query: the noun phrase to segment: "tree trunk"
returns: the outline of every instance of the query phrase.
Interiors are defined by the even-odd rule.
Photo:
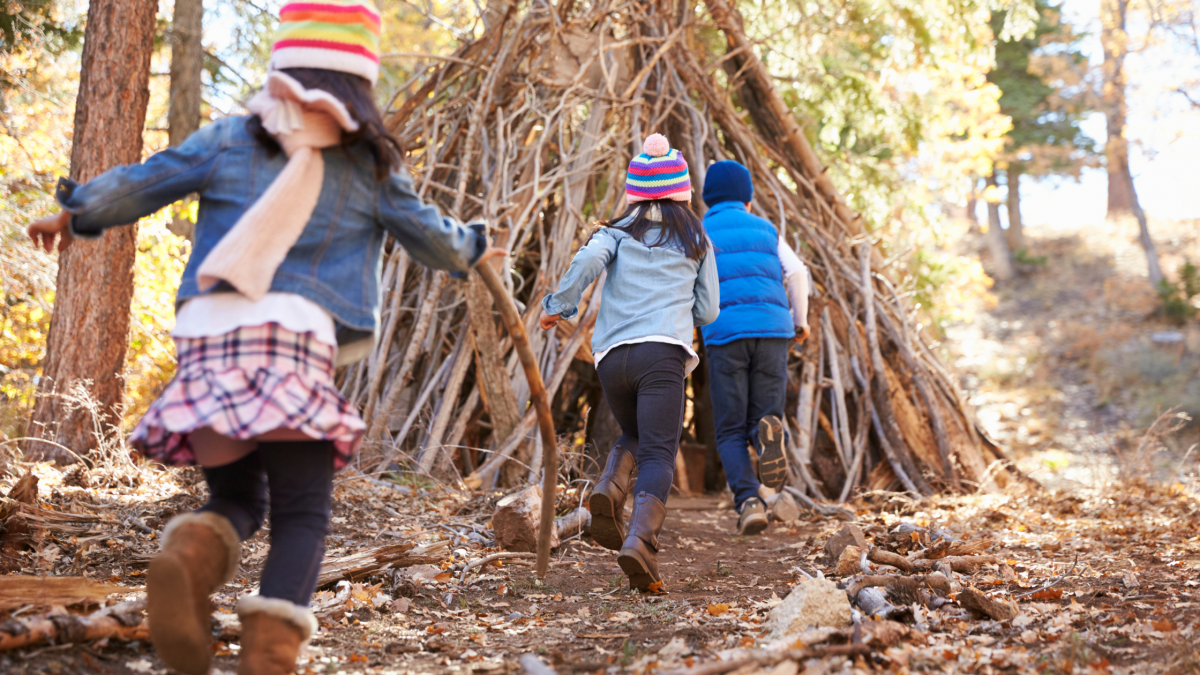
[[[1023,230],[1023,223],[1020,208],[1020,179],[1021,173],[1019,169],[1010,167],[1006,172],[1007,176],[1007,210],[1009,218],[1009,226],[1006,232],[1006,237],[1010,252],[1019,252],[1026,248]]]
[[[1127,106],[1126,101],[1126,75],[1123,67],[1127,49],[1126,19],[1128,0],[1102,0],[1100,13],[1102,26],[1101,41],[1104,57],[1103,68],[1104,78],[1102,97],[1106,118],[1106,140],[1105,149],[1108,177],[1108,217],[1133,214],[1132,182],[1125,178],[1129,173],[1127,140],[1125,136]]]
[[[170,103],[168,114],[169,144],[173,147],[178,146],[199,128],[201,116],[202,90],[201,76],[203,55],[202,42],[203,0],[175,0],[173,21],[171,30]],[[193,222],[176,215],[169,227],[172,233],[192,239]]]
[[[1127,173],[1125,177],[1128,187],[1128,191],[1132,199],[1133,213],[1139,225],[1139,237],[1147,258],[1148,272],[1148,280],[1156,291],[1160,289],[1164,279],[1155,245],[1149,230],[1147,218],[1141,207],[1133,184],[1132,177]]]
[[[987,204],[989,224],[988,231],[986,235],[992,260],[992,276],[999,281],[1006,281],[1014,278],[1014,271],[1010,252],[1004,231],[1001,226],[999,208],[999,203],[988,200]],[[987,185],[995,188],[996,182],[994,170],[986,179]]]
[[[55,298],[38,401],[31,416],[30,435],[50,439],[81,455],[97,447],[97,434],[108,433],[112,425],[119,424],[124,382],[121,374],[127,349],[137,229],[135,225],[112,229],[95,241],[76,240],[72,247],[60,255]],[[148,83],[157,5],[154,0],[91,0],[88,11],[75,118],[70,177],[79,182],[86,182],[113,166],[139,162],[143,145],[142,136],[149,94]],[[26,444],[26,453],[32,457],[71,461],[66,453],[48,444],[34,441]],[[84,385],[95,404],[95,414],[53,393],[67,393],[77,386]]]
[[[972,176],[970,180],[971,186],[966,205],[966,218],[969,224],[969,232],[979,232],[980,230],[977,212],[978,193],[976,188],[978,181],[977,177]]]

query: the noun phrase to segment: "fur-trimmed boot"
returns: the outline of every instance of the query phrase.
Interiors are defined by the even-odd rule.
[[[240,552],[240,538],[229,520],[215,512],[195,512],[178,516],[170,521],[163,532],[161,552],[151,561],[147,575],[147,607],[150,638],[161,659],[174,669],[188,675],[203,675],[209,671],[213,655],[210,594],[232,579],[238,567]]]
[[[242,625],[240,658],[237,675],[289,675],[294,673],[301,648],[306,644],[318,627],[315,615],[306,607],[302,607],[285,600],[254,595],[241,597],[237,612]]]
[[[663,580],[659,573],[657,557],[659,537],[665,518],[665,504],[656,497],[648,493],[643,492],[638,494],[630,522],[629,532],[625,539],[618,558],[618,564],[629,579],[631,588],[643,591],[660,592],[663,588]]]
[[[624,512],[625,502],[634,477],[636,444],[632,450],[615,443],[609,454],[605,468],[598,480],[589,500],[589,510],[592,516],[590,534],[597,543],[611,550],[620,551],[625,537]]]

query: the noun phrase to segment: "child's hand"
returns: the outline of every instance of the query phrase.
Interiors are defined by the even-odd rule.
[[[485,263],[494,258],[502,258],[507,256],[507,250],[499,247],[488,247],[476,263],[476,267]]]
[[[552,315],[543,310],[540,317],[539,322],[540,327],[544,330],[549,330],[555,327],[560,320],[560,315],[556,314]]]
[[[805,326],[800,328],[798,333],[795,338],[795,342],[799,344],[803,343],[810,335],[811,332],[809,326]]]
[[[63,211],[56,215],[44,218],[34,222],[26,230],[36,246],[43,248],[49,254],[54,246],[56,236],[62,236],[57,245],[60,252],[66,250],[73,242],[74,238],[70,233],[68,225],[70,216],[69,212]]]

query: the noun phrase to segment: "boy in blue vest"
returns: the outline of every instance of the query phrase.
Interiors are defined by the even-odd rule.
[[[702,195],[709,208],[703,222],[715,249],[720,283],[721,308],[717,320],[701,329],[708,361],[717,446],[739,515],[737,534],[758,534],[767,527],[766,509],[759,492],[761,485],[780,492],[788,479],[783,421],[787,379],[787,357],[791,341],[801,342],[808,336],[807,303],[810,273],[770,222],[747,212],[754,191],[749,171],[741,164],[727,160],[709,166]],[[759,456],[757,477],[746,447],[753,447]]]

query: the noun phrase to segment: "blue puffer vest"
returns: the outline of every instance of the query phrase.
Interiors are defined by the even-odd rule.
[[[743,204],[736,202],[723,202],[710,207],[704,218],[704,225],[715,250],[720,286],[720,313],[716,321],[702,328],[705,345],[722,345],[738,339],[755,338],[794,338],[795,330],[784,285],[778,250],[778,233],[771,223],[748,212]]]

